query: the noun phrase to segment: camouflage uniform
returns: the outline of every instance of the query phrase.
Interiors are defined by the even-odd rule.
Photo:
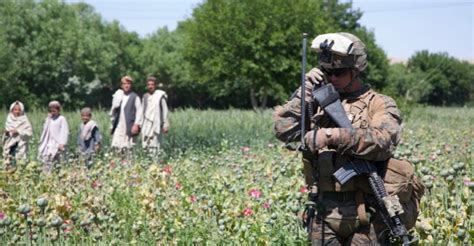
[[[340,185],[331,175],[351,158],[355,158],[373,161],[386,161],[394,154],[395,148],[400,139],[402,129],[400,113],[393,99],[387,96],[375,92],[368,86],[363,86],[360,90],[349,94],[341,94],[341,102],[354,129],[337,128],[323,109],[314,105],[314,114],[306,128],[308,131],[314,129],[338,131],[339,134],[327,135],[328,141],[328,146],[315,151],[312,155],[303,157],[305,180],[308,186],[315,184],[318,189],[318,211],[310,237],[313,245],[345,245],[349,244],[362,245],[382,244],[387,237],[387,228],[374,208],[369,201],[374,198],[362,191],[369,189],[367,180],[362,177],[355,177],[344,185]],[[289,101],[282,106],[276,106],[274,116],[274,129],[277,138],[285,143],[300,141],[300,118],[301,112],[300,89],[298,89]],[[309,101],[314,85],[307,81],[305,98]]]

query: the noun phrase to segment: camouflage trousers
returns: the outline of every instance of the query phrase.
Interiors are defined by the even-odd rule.
[[[357,216],[357,210],[354,201],[343,201],[343,202],[324,200],[324,211],[318,213],[313,221],[312,230],[309,236],[311,241],[311,245],[339,245],[387,245],[387,239],[388,231],[382,219],[377,213],[369,212],[370,220],[369,225],[361,225]]]

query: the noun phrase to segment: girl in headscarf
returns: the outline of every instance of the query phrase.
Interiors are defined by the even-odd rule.
[[[32,128],[31,124],[26,115],[24,109],[24,105],[20,101],[16,101],[10,105],[9,111],[5,125],[2,139],[3,141],[3,152],[4,162],[7,168],[9,167],[13,160],[25,159],[28,151],[28,141],[32,134]]]
[[[58,101],[51,101],[48,105],[48,109],[49,113],[45,121],[42,134],[41,135],[38,154],[44,165],[44,171],[51,172],[53,167],[52,163],[60,160],[60,154],[66,150],[67,140],[68,142],[69,129],[67,121],[65,117],[60,114],[60,110],[61,106]]]

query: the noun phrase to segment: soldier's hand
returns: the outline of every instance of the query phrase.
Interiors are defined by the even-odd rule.
[[[168,133],[169,129],[167,127],[163,127],[165,128],[162,128],[162,132],[166,134]]]
[[[328,146],[328,138],[323,131],[324,131],[324,129],[321,129],[317,130],[312,130],[306,133],[305,138],[305,143],[311,151],[312,152],[314,153],[321,149]]]
[[[305,76],[307,81],[308,81],[314,84],[319,84],[324,81],[323,76],[324,75],[323,73],[320,69],[316,68],[312,68]]]

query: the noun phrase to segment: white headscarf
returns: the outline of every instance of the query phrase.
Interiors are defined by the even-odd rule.
[[[23,103],[19,101],[16,101],[10,105],[9,112],[12,113],[13,109],[16,105],[19,105],[20,106],[21,114],[22,116],[24,113],[24,105]]]
[[[4,149],[8,148],[23,140],[28,142],[28,138],[32,136],[32,127],[24,111],[24,106],[21,102],[17,101],[10,105],[10,111],[7,117],[5,124],[5,130],[10,131],[14,129],[19,133],[19,135],[13,136],[8,137],[3,144],[4,144]],[[20,105],[21,112],[20,116],[17,117],[12,114],[13,109],[16,105]]]
[[[27,118],[24,111],[24,105],[20,101],[16,101],[10,105],[10,111],[7,117],[7,119],[5,125],[5,130],[9,131],[15,129],[19,130],[23,130],[22,128],[27,126],[31,127]],[[16,117],[14,116],[12,111],[16,105],[19,105],[21,111],[20,116]]]

